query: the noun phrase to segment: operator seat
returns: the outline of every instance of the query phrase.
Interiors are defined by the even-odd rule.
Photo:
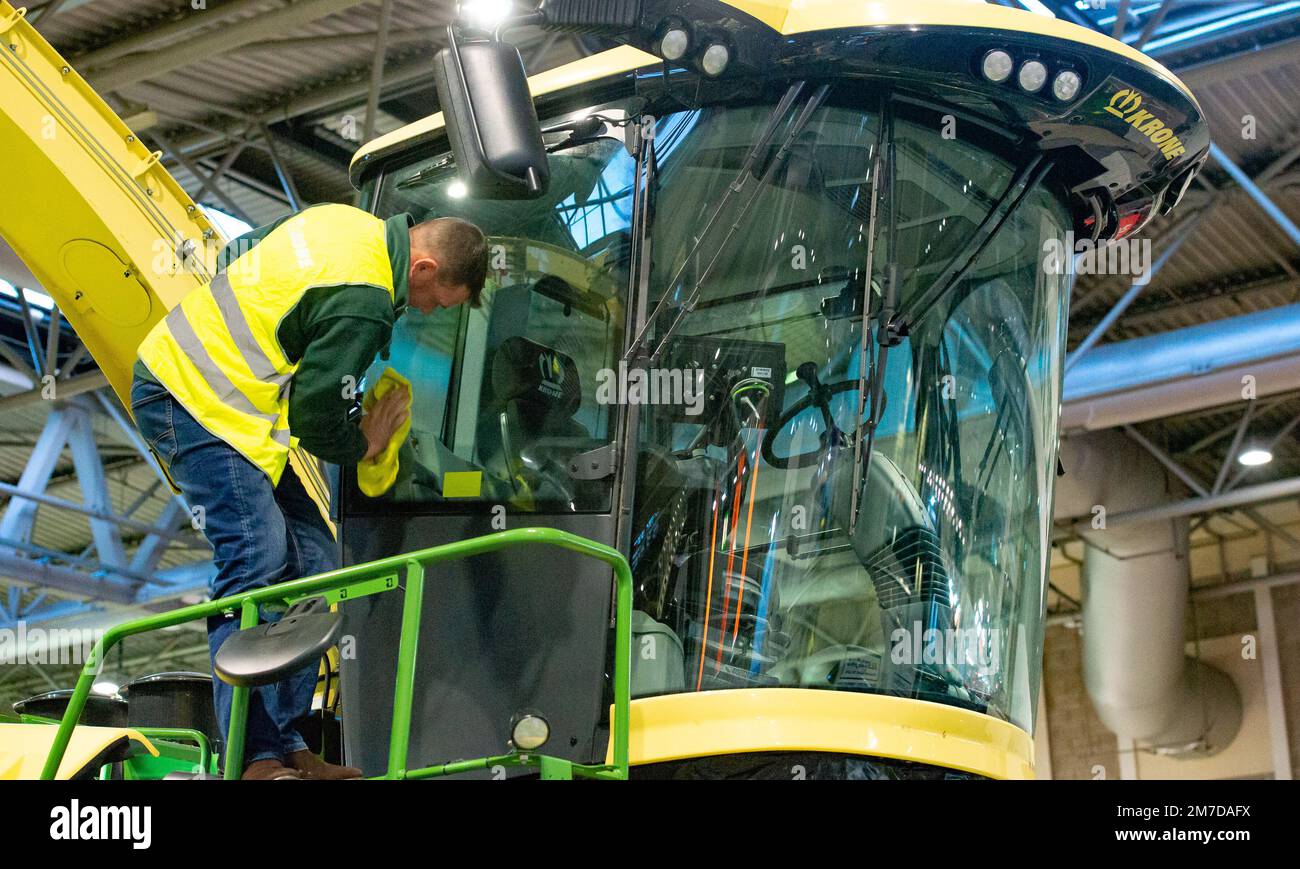
[[[942,635],[953,627],[953,581],[958,575],[942,542],[939,523],[931,515],[925,499],[900,468],[882,452],[873,452],[861,500],[861,507],[850,540],[854,553],[874,585],[884,635],[888,643],[901,628],[909,637],[920,625],[920,631],[936,630]],[[883,660],[878,688],[893,694],[931,699],[949,694],[949,682],[961,680],[943,664],[929,665],[918,661],[899,664],[888,653]],[[851,462],[842,462],[836,471],[835,511],[843,528],[850,525]]]
[[[520,336],[504,339],[493,355],[491,365],[492,400],[488,409],[493,426],[498,455],[511,479],[526,483],[531,490],[566,501],[581,500],[583,485],[568,472],[569,462],[580,454],[601,445],[586,428],[574,419],[582,400],[581,380],[575,361],[566,354]]]

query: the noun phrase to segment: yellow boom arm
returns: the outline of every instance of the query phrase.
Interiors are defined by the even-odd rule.
[[[226,240],[161,164],[161,152],[152,152],[25,19],[25,11],[0,0],[0,232],[65,315],[125,406],[129,406],[131,371],[139,344],[154,323],[191,290],[206,284],[213,274],[216,255]],[[329,496],[316,460],[299,450],[292,457],[294,468],[325,513]]]
[[[138,345],[153,324],[186,293],[211,278],[200,255],[185,269],[177,253],[188,241],[196,253],[222,241],[218,231],[161,164],[159,152],[150,152],[123,122],[25,19],[25,11],[0,0],[0,173],[5,207],[0,212],[0,232],[60,308],[125,405],[129,405],[130,372]]]

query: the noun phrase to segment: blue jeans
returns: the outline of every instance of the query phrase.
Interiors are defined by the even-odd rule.
[[[269,476],[232,447],[209,432],[162,387],[136,377],[131,392],[131,409],[141,434],[165,464],[196,516],[201,516],[204,535],[213,548],[216,571],[209,590],[214,599],[334,569],[339,565],[334,537],[292,467],[286,467],[278,486],[272,486]],[[255,688],[250,693],[244,763],[265,759],[283,759],[287,754],[307,747],[294,722],[309,713],[319,666],[314,663],[274,684]],[[233,687],[213,675],[215,710],[224,741],[228,730]],[[238,614],[208,619],[210,656],[238,626]]]

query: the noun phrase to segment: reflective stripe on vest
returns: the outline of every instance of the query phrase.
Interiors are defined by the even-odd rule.
[[[168,327],[180,348],[194,365],[214,394],[224,403],[236,411],[265,420],[272,428],[271,437],[288,448],[290,441],[289,431],[285,429],[273,429],[280,416],[259,412],[247,396],[240,391],[214,362],[189,322],[182,307],[177,305],[166,317]],[[291,373],[274,378],[286,382],[292,378]],[[273,366],[270,370],[274,374]]]
[[[278,484],[289,450],[297,446],[288,425],[288,395],[298,364],[289,360],[278,341],[278,326],[308,290],[317,287],[364,284],[380,287],[393,296],[393,281],[384,222],[357,208],[335,204],[312,207],[290,218],[233,261],[209,285],[191,292],[152,329],[139,349],[140,359],[186,410],[210,431],[238,450]]]
[[[227,275],[222,272],[211,282],[210,289],[222,317],[244,359],[254,376],[261,380],[277,382],[282,385],[293,379],[291,374],[280,374],[274,364],[257,343],[236,298]]]

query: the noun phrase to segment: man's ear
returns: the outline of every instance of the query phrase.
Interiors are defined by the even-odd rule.
[[[412,258],[411,267],[411,276],[413,277],[419,274],[427,273],[432,276],[438,270],[438,263],[436,259],[430,256],[424,255]]]

